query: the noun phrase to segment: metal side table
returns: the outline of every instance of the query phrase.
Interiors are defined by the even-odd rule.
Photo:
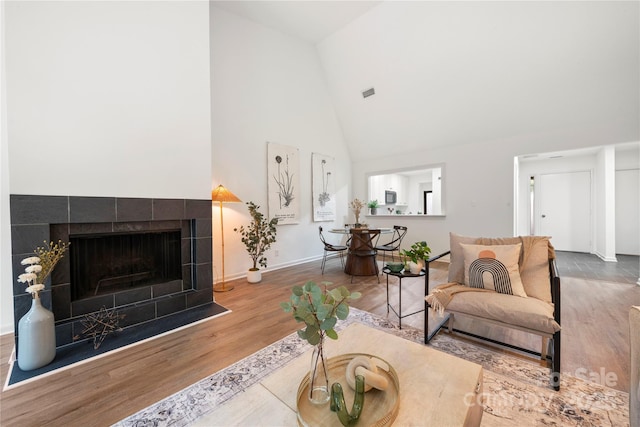
[[[401,319],[421,312],[425,312],[425,308],[408,314],[402,314],[402,282],[403,278],[425,277],[425,289],[424,296],[428,296],[428,282],[426,279],[427,275],[424,269],[417,274],[413,274],[408,272],[402,271],[397,273],[391,271],[386,267],[381,271],[386,274],[386,286],[387,308],[387,312],[388,314],[390,309],[398,317],[399,323],[399,328],[402,329],[401,323]],[[399,291],[398,310],[396,310],[389,302],[389,276],[394,276],[399,278]]]

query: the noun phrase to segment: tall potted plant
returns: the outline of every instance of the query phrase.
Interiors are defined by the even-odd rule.
[[[241,237],[241,241],[245,244],[247,251],[252,259],[253,265],[249,270],[247,276],[248,283],[257,283],[261,281],[261,272],[258,266],[267,267],[267,260],[265,253],[276,240],[278,218],[267,220],[259,210],[260,207],[250,201],[246,203],[252,220],[248,226],[241,226],[238,228],[234,228],[234,231],[240,233]]]

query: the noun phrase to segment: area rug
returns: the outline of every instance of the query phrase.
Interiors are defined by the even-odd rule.
[[[119,351],[134,345],[148,341],[199,323],[207,321],[230,312],[230,310],[214,302],[210,302],[183,312],[176,313],[151,321],[129,327],[107,337],[98,349],[94,349],[93,342],[89,340],[78,342],[56,349],[56,355],[53,361],[44,367],[29,371],[22,371],[15,360],[15,348],[10,359],[10,368],[3,390],[7,390],[45,376],[62,369],[67,369],[78,364],[87,362],[93,359],[114,351]]]
[[[432,339],[429,345],[441,351],[482,365],[484,369],[484,410],[482,426],[625,426],[629,425],[628,394],[563,373],[560,392],[553,391],[549,385],[549,370],[532,361],[501,353],[458,339],[442,332]],[[308,350],[309,344],[294,333],[281,340],[149,407],[115,424],[116,427],[165,426],[186,426],[218,407]],[[401,330],[389,320],[352,308],[348,319],[339,325],[339,330],[356,321],[416,342],[423,343],[423,332],[418,329],[406,327]]]

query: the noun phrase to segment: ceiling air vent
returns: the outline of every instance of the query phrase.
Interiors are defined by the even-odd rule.
[[[375,94],[375,91],[373,87],[362,92],[363,98],[366,98]]]

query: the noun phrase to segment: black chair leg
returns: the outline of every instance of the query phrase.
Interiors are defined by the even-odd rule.
[[[324,252],[323,259],[321,264],[321,268],[322,274],[324,274],[324,270],[327,256],[327,252],[325,250]]]
[[[560,387],[560,367],[561,345],[560,330],[554,334],[553,339],[553,348],[551,368],[551,385],[555,391],[559,391]]]

